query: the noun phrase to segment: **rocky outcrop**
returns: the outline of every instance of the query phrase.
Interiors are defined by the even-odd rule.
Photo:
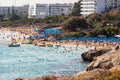
[[[101,80],[101,76],[102,78],[110,75],[110,72],[108,70],[100,69],[95,69],[95,70],[84,72],[79,73],[78,75],[72,76],[56,77],[58,76],[44,76],[40,78],[33,78],[29,79],[31,78],[27,79],[21,79],[19,78],[14,80],[95,80],[96,79]]]
[[[102,80],[99,78],[104,77],[105,77],[109,75],[110,73],[109,74],[108,70],[102,69],[95,69],[91,71],[88,71],[81,73],[80,74],[73,77],[72,80],[93,80],[97,79],[98,80]]]
[[[86,61],[91,62],[92,61],[97,57],[110,51],[112,49],[103,49],[99,50],[91,50],[82,54],[81,56],[82,56],[83,61]]]
[[[96,60],[92,61],[87,67],[87,71],[99,68],[100,69],[109,69],[115,66],[120,65],[120,51],[116,51],[112,50],[113,51],[107,52],[107,53],[97,57]]]
[[[116,71],[120,71],[120,65],[118,65],[113,67],[109,70],[112,72]]]
[[[13,80],[55,80],[60,79],[56,76],[41,76],[43,77],[35,78],[25,78],[27,79],[17,78]]]
[[[17,79],[13,79],[16,80],[24,80],[21,78],[15,78]]]

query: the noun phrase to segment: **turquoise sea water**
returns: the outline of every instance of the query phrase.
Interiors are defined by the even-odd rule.
[[[0,80],[14,80],[14,79],[19,77],[22,78],[28,78],[39,77],[41,76],[54,74],[55,75],[73,75],[78,72],[83,71],[84,71],[86,67],[86,63],[82,63],[80,62],[81,58],[81,53],[90,49],[83,47],[79,47],[77,51],[75,47],[70,48],[70,46],[65,49],[68,51],[71,49],[72,49],[70,52],[66,52],[64,48],[62,47],[57,49],[53,48],[43,47],[39,47],[32,45],[23,45],[20,47],[13,48],[9,47],[6,45],[0,45]]]

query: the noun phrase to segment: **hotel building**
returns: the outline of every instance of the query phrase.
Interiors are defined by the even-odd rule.
[[[13,13],[13,9],[14,11],[14,13],[19,15],[23,15],[28,14],[28,5],[23,5],[25,6],[13,6],[15,7],[11,6],[0,6],[0,15],[5,15],[3,16],[8,17],[8,15],[12,15]]]
[[[29,10],[28,14],[28,18],[43,18],[56,15],[60,15],[64,14],[65,15],[69,15],[71,12],[71,10],[73,6],[73,4],[35,4],[33,5],[29,5],[29,9],[28,12]]]
[[[120,0],[117,0],[117,7],[120,7]]]
[[[81,3],[81,13],[80,14],[84,15],[82,16],[87,16],[92,13],[99,12],[97,13],[101,12],[104,12],[110,9],[113,9],[119,6],[120,6],[120,0],[82,0]]]
[[[29,5],[28,16],[28,18],[45,18],[48,14],[48,5],[46,4],[37,4],[33,5]]]

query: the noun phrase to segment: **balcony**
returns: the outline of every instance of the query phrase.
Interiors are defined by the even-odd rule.
[[[82,15],[88,15],[93,13],[95,12],[81,12]]]
[[[84,9],[81,9],[81,11],[95,11],[95,9],[94,8],[90,8],[86,9],[82,8]]]
[[[81,7],[97,7],[94,5],[81,5]]]
[[[81,4],[90,4],[93,3],[91,4],[96,4],[96,1],[82,1]]]

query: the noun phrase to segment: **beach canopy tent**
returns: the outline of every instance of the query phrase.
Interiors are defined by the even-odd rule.
[[[120,38],[112,37],[70,37],[68,38],[65,37],[61,38],[57,38],[57,40],[72,40],[85,41],[96,41],[94,42],[98,41],[107,42],[113,41],[111,42],[120,42]]]
[[[56,34],[61,34],[62,32],[60,29],[56,28],[48,28],[50,29],[46,29],[42,30],[44,29],[38,31],[38,33],[40,36],[40,38],[45,38],[51,35],[51,34],[58,35]]]
[[[33,36],[35,37],[29,36],[29,39],[33,39],[32,38],[36,39],[41,38],[45,38],[51,35],[51,34],[58,35],[56,34],[61,34],[63,32],[58,28],[50,28],[46,29],[38,29],[34,30],[37,34]]]
[[[51,28],[49,29],[45,29],[44,31],[46,35],[46,36],[50,36],[50,34],[54,34],[55,35],[63,33],[62,32],[60,29],[56,28]]]
[[[49,28],[47,29],[37,29],[33,30],[38,34],[36,34],[32,37],[32,36],[27,37],[30,39],[34,39],[33,38],[36,39],[41,38],[45,38],[51,35],[51,34],[58,35],[56,34],[61,34],[63,32],[58,28]]]
[[[35,36],[34,34],[34,38],[37,39],[40,37],[36,34]]]
[[[33,30],[38,33],[40,30],[38,29],[37,30]]]

